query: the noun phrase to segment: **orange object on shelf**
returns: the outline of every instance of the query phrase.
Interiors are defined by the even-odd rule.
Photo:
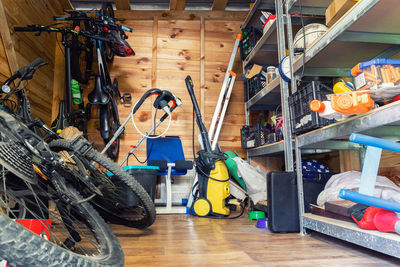
[[[374,104],[374,102],[368,93],[354,92],[346,94],[331,95],[331,104],[333,109],[343,114],[349,115],[361,113],[366,112],[370,110]]]
[[[315,112],[321,113],[325,111],[325,105],[322,101],[318,100],[312,100],[310,103],[310,109]]]

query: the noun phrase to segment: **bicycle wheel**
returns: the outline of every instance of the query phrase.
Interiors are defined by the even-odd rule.
[[[103,139],[106,146],[108,144],[112,137],[113,137],[120,126],[119,118],[118,109],[117,103],[115,97],[111,97],[109,102],[108,105],[108,112],[109,116],[108,120],[110,132],[108,136],[110,137]],[[111,145],[107,150],[107,154],[110,158],[115,160],[118,158],[120,145],[120,137],[118,137]]]
[[[91,203],[105,220],[114,223],[136,228],[146,228],[153,224],[156,217],[155,206],[149,195],[141,185],[130,175],[114,162],[97,151],[92,149],[84,155],[74,152],[74,147],[70,140],[60,139],[52,141],[49,145],[53,151],[68,151],[73,159],[81,161],[85,166],[92,183],[101,191],[102,195],[97,194],[94,198],[91,199]],[[80,193],[85,197],[90,197],[94,190],[87,190],[88,187],[80,186]],[[133,196],[136,200],[135,204],[129,203],[126,199]],[[114,174],[110,178],[109,174]]]
[[[48,181],[54,177],[38,178],[39,183],[34,185],[28,183],[9,172],[3,172],[0,183],[1,206],[0,221],[0,258],[8,261],[11,265],[28,266],[123,266],[123,253],[117,239],[103,220],[88,202],[85,202],[82,198],[71,186],[64,182],[62,186],[63,190],[56,191]],[[28,223],[38,223],[34,234],[20,224]],[[22,206],[24,211],[21,212]],[[19,207],[16,211],[15,207]]]
[[[103,15],[107,16],[108,18],[113,20],[114,18],[114,11],[111,3],[103,3],[102,9],[100,10],[100,14]],[[105,56],[106,60],[108,63],[112,63],[114,59],[114,53],[110,47],[108,43],[102,42],[103,48],[105,52]]]

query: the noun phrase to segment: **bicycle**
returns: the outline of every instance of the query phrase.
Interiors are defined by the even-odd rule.
[[[62,264],[77,266],[88,265],[123,266],[123,253],[117,239],[105,222],[86,200],[71,186],[68,180],[76,179],[74,172],[63,166],[64,160],[60,155],[52,151],[42,137],[34,133],[30,128],[38,125],[34,120],[29,119],[27,124],[23,123],[14,112],[13,106],[10,96],[16,93],[18,100],[25,97],[24,88],[19,88],[21,82],[30,80],[38,67],[44,65],[42,60],[38,59],[15,73],[1,86],[3,98],[7,101],[1,101],[2,107],[0,111],[0,219],[0,258],[5,259],[13,265],[26,266],[54,266]],[[22,226],[25,219],[34,219],[39,222],[47,240],[33,233]],[[21,80],[11,91],[10,85],[16,78]]]
[[[102,138],[105,144],[109,143],[110,138],[115,135],[115,131],[119,128],[120,124],[117,104],[117,100],[122,100],[124,104],[132,102],[130,93],[121,94],[118,88],[117,78],[111,79],[106,62],[112,62],[115,54],[122,57],[134,55],[136,54],[125,40],[129,37],[124,32],[133,30],[122,25],[116,24],[112,7],[108,3],[100,11],[68,12],[70,16],[54,17],[55,21],[72,21],[74,25],[84,25],[85,29],[104,37],[108,38],[108,43],[101,40],[94,41],[94,49],[97,55],[98,73],[94,75],[95,79],[95,85],[93,90],[88,96],[88,104],[85,110],[90,118],[91,109],[93,105],[98,105],[100,110],[99,114],[100,132]],[[88,76],[89,69],[91,69],[91,59],[88,55],[93,49],[93,44],[86,41],[85,57],[80,57],[79,52],[71,55],[78,58],[74,60],[75,64],[74,69],[78,70],[83,66],[85,66],[84,74],[80,75]],[[117,138],[111,147],[106,152],[111,158],[116,159],[118,155],[120,142]],[[95,14],[97,17],[90,17],[86,14]]]
[[[62,122],[66,121],[82,130],[87,135],[87,122],[90,118],[91,110],[93,105],[100,105],[99,110],[100,133],[106,145],[120,124],[117,103],[117,99],[121,99],[128,103],[131,99],[130,93],[122,96],[118,88],[118,83],[116,79],[112,81],[105,63],[106,59],[105,49],[104,48],[106,43],[111,43],[113,47],[117,47],[120,49],[114,49],[114,52],[119,51],[122,53],[135,54],[124,39],[115,34],[118,33],[122,34],[124,30],[130,29],[114,23],[112,19],[106,16],[101,16],[100,19],[88,17],[83,13],[78,16],[61,17],[57,20],[64,20],[83,21],[90,22],[91,28],[96,28],[95,33],[76,28],[76,30],[51,26],[35,25],[30,25],[27,27],[14,27],[15,31],[35,32],[39,33],[44,32],[60,32],[62,35],[62,42],[65,48],[66,76],[65,80],[66,82],[66,112],[64,112],[62,103],[60,103],[60,109],[59,114],[52,127],[55,131],[60,130],[67,125]],[[71,76],[71,53],[72,41],[67,38],[67,34],[75,37],[82,36],[94,40],[98,61],[99,74],[95,75],[94,89],[88,96],[89,103],[84,107],[84,103],[79,103],[80,107],[77,111],[72,111]],[[119,139],[107,150],[107,154],[113,159],[117,158],[119,151]],[[103,34],[106,28],[105,25],[109,28],[109,34]],[[98,32],[99,27],[103,30]],[[67,114],[65,121],[65,113]]]
[[[63,167],[67,169],[71,175],[67,180],[79,193],[93,205],[103,218],[111,222],[137,228],[144,228],[148,227],[154,223],[156,217],[154,204],[147,193],[139,183],[114,162],[92,148],[91,144],[79,134],[73,137],[74,140],[66,140],[62,139],[57,135],[40,120],[35,120],[31,119],[29,122],[30,127],[39,127],[47,132],[47,139],[55,139],[49,144],[51,150],[59,153],[64,160]],[[129,206],[126,197],[127,195],[134,196],[136,200],[136,206]],[[18,103],[29,103],[28,99],[23,100],[20,98],[26,98],[24,93],[18,95]],[[9,90],[10,94],[23,91],[23,89],[19,91]],[[108,173],[113,173],[113,177],[109,177]],[[18,109],[27,109],[23,106]],[[33,118],[28,110],[29,117]]]

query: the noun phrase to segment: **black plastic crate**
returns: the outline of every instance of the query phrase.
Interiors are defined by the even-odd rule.
[[[260,91],[266,86],[266,77],[260,74],[258,74],[253,77],[249,79],[247,79],[247,84],[246,86],[248,94],[248,100],[250,99]]]
[[[240,43],[240,51],[241,61],[245,60],[258,41],[262,36],[263,35],[262,31],[258,29],[253,27],[249,27],[248,29],[243,29],[242,32],[242,37]]]
[[[329,120],[322,118],[315,112],[311,111],[309,105],[311,101],[315,99],[320,100],[326,100],[326,95],[332,93],[332,89],[320,82],[316,81],[312,81],[304,87],[300,89],[295,93],[291,95],[288,99],[290,109],[291,125],[293,134],[299,134],[318,128],[328,125]]]

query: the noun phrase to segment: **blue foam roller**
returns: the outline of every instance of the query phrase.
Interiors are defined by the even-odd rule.
[[[357,133],[352,133],[349,138],[350,141],[356,143],[368,146],[372,146],[400,153],[400,143],[398,143],[391,141],[379,138],[369,136]]]
[[[339,193],[339,197],[343,199],[353,201],[359,203],[360,203],[371,206],[379,207],[385,209],[391,210],[396,212],[400,212],[400,203],[375,197],[362,194],[353,191],[342,189],[341,189]]]

